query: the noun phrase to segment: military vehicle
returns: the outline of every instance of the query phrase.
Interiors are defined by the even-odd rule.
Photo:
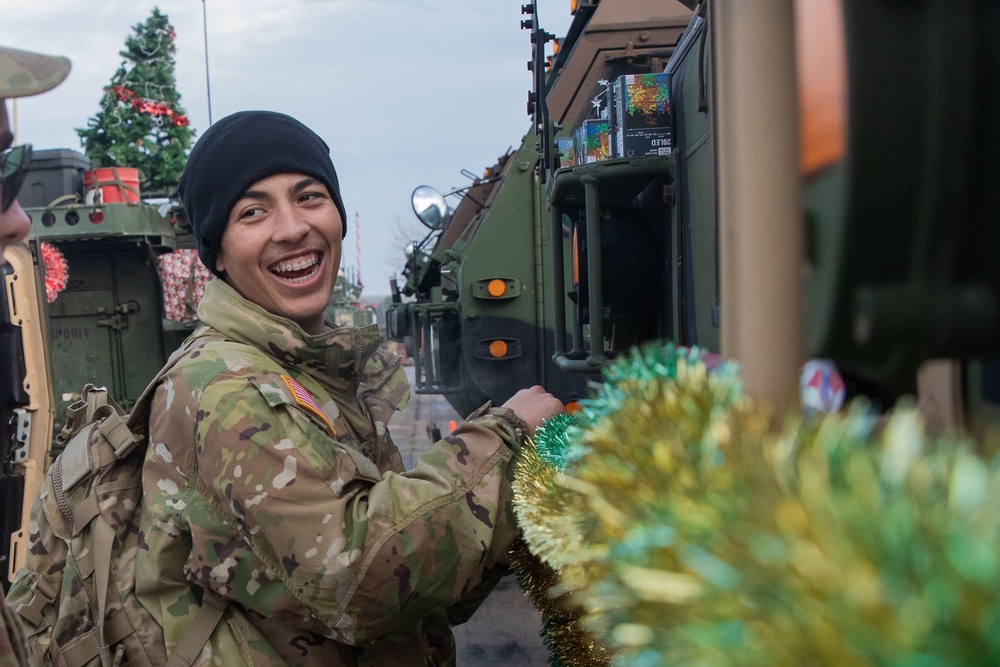
[[[593,166],[556,175],[555,137],[567,136],[592,112],[603,82],[624,75],[661,71],[678,45],[692,14],[686,6],[655,0],[605,0],[577,5],[572,25],[554,57],[547,64],[544,45],[554,37],[539,27],[534,4],[524,6],[524,27],[530,28],[534,53],[530,63],[537,83],[528,103],[535,121],[516,149],[502,156],[466,189],[452,212],[445,198],[427,186],[414,192],[414,207],[419,218],[433,231],[414,246],[402,274],[400,302],[389,311],[390,336],[412,342],[417,392],[443,393],[462,415],[488,400],[503,401],[524,385],[541,384],[568,402],[585,396],[587,380],[596,379],[605,352],[584,350],[585,331],[607,341],[607,352],[619,352],[647,338],[675,338],[670,302],[671,286],[666,280],[669,203],[664,198],[669,162],[667,157],[601,166],[599,178],[626,170],[637,179],[607,179],[603,212],[620,222],[603,225],[600,244],[588,244],[581,176]],[[567,300],[565,288],[553,284],[553,275],[570,285],[574,275],[567,260],[574,237],[579,251],[602,249],[604,258],[594,273],[579,265],[575,276],[584,281],[569,290],[577,303]],[[602,283],[606,300],[596,311],[607,315],[590,322],[587,282]],[[562,210],[550,214],[547,199],[553,186]],[[630,209],[638,195],[642,208]],[[402,303],[403,295],[416,301]]]
[[[30,238],[7,251],[12,270],[5,278],[4,323],[12,339],[3,360],[13,359],[10,377],[3,377],[4,391],[14,395],[5,405],[13,416],[3,434],[0,482],[3,500],[0,564],[6,576],[18,570],[18,555],[24,547],[29,506],[53,454],[53,437],[62,427],[66,407],[77,400],[85,383],[106,386],[127,410],[192,327],[164,317],[163,292],[155,258],[178,247],[177,221],[170,206],[162,208],[139,201],[138,193],[113,204],[85,197],[83,179],[90,162],[75,150],[36,150],[32,168],[18,198],[32,222]],[[44,257],[56,255],[60,265],[45,272]],[[58,287],[48,284],[53,300],[46,299],[46,282],[56,276],[63,281]]]
[[[410,342],[417,371],[417,392],[441,392],[462,413],[489,399],[499,403],[525,384],[540,383],[567,402],[581,398],[601,367],[639,342],[658,340],[705,348],[741,362],[749,391],[787,405],[797,397],[801,364],[806,357],[834,359],[852,395],[864,394],[886,407],[904,393],[919,392],[946,422],[967,419],[997,400],[994,363],[982,361],[996,354],[1000,279],[993,257],[1000,239],[988,221],[1000,196],[991,184],[998,171],[1000,76],[998,8],[991,2],[896,3],[885,0],[809,0],[742,4],[723,1],[598,0],[572,3],[573,23],[560,41],[539,26],[536,3],[523,5],[523,27],[529,29],[535,85],[528,101],[532,124],[519,146],[461,192],[441,195],[425,185],[414,192],[414,210],[432,231],[411,253],[389,320],[391,337]],[[631,73],[663,73],[668,79],[673,151],[668,155],[616,158],[563,167],[558,146],[595,113],[608,82]],[[555,41],[559,51],[546,59],[544,44]]]
[[[363,304],[361,297],[363,286],[359,283],[354,281],[341,270],[337,279],[329,305],[325,311],[324,315],[327,321],[343,326],[355,327],[376,324],[377,320],[375,309],[370,305]]]

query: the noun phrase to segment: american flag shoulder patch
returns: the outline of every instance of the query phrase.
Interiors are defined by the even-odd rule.
[[[317,417],[322,423],[326,425],[331,435],[336,435],[335,428],[308,390],[295,380],[289,376],[281,374],[281,378],[292,393],[298,404]]]

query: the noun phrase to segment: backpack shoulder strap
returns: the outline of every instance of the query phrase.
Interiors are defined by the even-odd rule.
[[[127,426],[135,433],[147,434],[148,429],[148,419],[153,396],[157,387],[165,375],[177,365],[192,349],[197,341],[202,337],[203,331],[199,330],[195,332],[186,339],[179,348],[172,353],[165,364],[152,379],[136,401],[126,419]]]
[[[188,667],[194,663],[211,636],[224,614],[227,602],[213,592],[205,589],[203,602],[191,624],[180,639],[175,650],[169,657],[165,667]]]

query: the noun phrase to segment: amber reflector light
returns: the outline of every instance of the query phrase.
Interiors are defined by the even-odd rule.
[[[503,296],[506,290],[506,286],[504,281],[499,279],[492,279],[487,286],[487,290],[490,296],[495,297]]]
[[[502,358],[508,353],[508,345],[503,340],[496,340],[490,343],[489,350],[490,354],[495,358]]]

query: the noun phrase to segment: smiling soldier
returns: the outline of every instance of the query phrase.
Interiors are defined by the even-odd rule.
[[[150,418],[150,444],[143,473],[144,499],[136,593],[163,626],[169,652],[175,647],[206,597],[225,602],[225,612],[198,664],[447,665],[456,661],[449,621],[465,619],[506,571],[507,552],[517,532],[510,506],[513,465],[523,438],[545,418],[563,410],[560,402],[539,387],[522,390],[500,408],[482,407],[449,437],[433,445],[407,472],[386,428],[389,417],[407,402],[410,391],[398,359],[378,349],[378,327],[336,328],[322,319],[337,278],[346,218],[335,170],[324,140],[295,119],[273,112],[251,111],[234,114],[213,125],[195,145],[178,187],[196,238],[200,258],[215,276],[197,310],[202,323],[157,389]]]

